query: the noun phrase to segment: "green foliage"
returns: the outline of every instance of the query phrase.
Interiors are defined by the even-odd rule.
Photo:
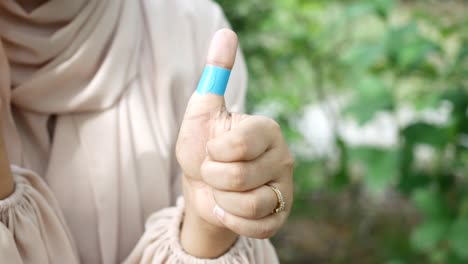
[[[381,111],[390,111],[394,108],[391,90],[387,87],[381,79],[365,77],[361,80],[359,80],[355,88],[355,100],[347,107],[346,111],[353,116],[358,120],[360,124],[364,124],[373,118],[375,113]]]
[[[450,228],[448,240],[450,247],[456,255],[457,254],[460,258],[467,260],[468,258],[468,251],[466,247],[468,243],[468,236],[465,234],[468,234],[468,218],[461,218],[454,221]]]
[[[248,110],[253,113],[272,102],[280,108],[274,115],[283,127],[285,136],[291,144],[306,145],[295,124],[302,115],[306,106],[338,94],[345,95],[349,100],[341,112],[336,109],[327,113],[335,127],[337,154],[333,158],[298,156],[295,173],[296,203],[293,214],[307,209],[308,198],[314,191],[327,189],[335,191],[344,190],[357,183],[370,191],[373,195],[380,196],[392,188],[411,201],[422,217],[408,237],[408,243],[394,243],[400,246],[382,246],[381,263],[408,263],[416,254],[422,258],[420,263],[468,263],[468,22],[468,5],[462,1],[449,1],[452,6],[448,11],[443,1],[343,0],[242,0],[236,1],[218,0],[238,33],[250,71],[250,87],[248,95]],[[418,111],[437,107],[449,103],[451,110],[449,121],[438,125],[424,120],[400,124],[398,144],[394,148],[359,147],[348,145],[337,130],[341,116],[351,117],[363,125],[372,120],[379,111],[394,113],[404,105],[409,105]],[[429,147],[435,155],[429,165],[418,165],[417,149],[422,145]],[[382,240],[381,245],[392,244]]]
[[[398,163],[397,152],[374,148],[364,147],[356,148],[351,150],[350,159],[358,163],[364,168],[363,178],[370,190],[379,193],[385,190],[390,184],[394,183],[398,173],[397,168]]]
[[[415,249],[420,251],[427,252],[431,252],[435,250],[438,244],[443,238],[447,231],[447,222],[440,220],[429,221],[425,222],[417,227],[413,232],[411,238],[411,242]]]

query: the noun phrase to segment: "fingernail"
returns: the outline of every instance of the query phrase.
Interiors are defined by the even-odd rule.
[[[213,212],[220,221],[222,221],[224,218],[225,213],[224,210],[217,205],[216,205],[213,210]]]

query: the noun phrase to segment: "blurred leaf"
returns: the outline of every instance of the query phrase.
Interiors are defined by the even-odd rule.
[[[322,172],[321,167],[320,161],[301,160],[299,157],[296,161],[295,169],[294,171],[296,175],[294,179],[296,184],[296,191],[305,195],[309,194],[310,190],[315,190],[323,186],[324,180],[324,176]]]
[[[416,227],[413,231],[411,235],[411,243],[413,247],[417,250],[424,252],[428,252],[429,253],[436,248],[438,244],[444,237],[448,228],[448,222],[441,220],[429,220]]]
[[[337,146],[339,150],[340,154],[340,162],[339,167],[337,172],[332,180],[331,185],[333,190],[341,190],[350,183],[350,181],[348,171],[348,166],[349,156],[347,147],[343,141],[344,140],[338,139],[337,140]]]
[[[426,144],[431,145],[437,148],[441,148],[445,146],[449,143],[450,137],[450,131],[448,127],[442,127],[430,124],[423,122],[418,122],[410,125],[404,128],[401,132],[406,144],[413,146],[418,143],[419,144]]]
[[[452,190],[455,184],[457,183],[456,180],[455,176],[451,174],[440,174],[442,175],[438,175],[438,176],[436,179],[439,187],[442,192],[446,192]]]
[[[452,252],[448,252],[448,256],[446,262],[448,264],[466,264],[466,260],[461,259],[459,256]]]
[[[468,65],[463,62],[466,62],[468,59],[468,39],[464,39],[461,44],[461,47],[457,57],[457,61],[455,65],[468,67]]]
[[[448,212],[446,208],[446,205],[443,198],[441,194],[434,190],[430,188],[422,188],[415,191],[412,196],[411,199],[418,210],[422,212],[424,216],[430,219],[437,219],[444,218],[448,216]]]
[[[405,262],[401,260],[392,260],[385,262],[385,264],[405,264]]]
[[[453,107],[452,117],[458,129],[462,133],[468,133],[468,115],[466,114],[468,110],[468,90],[461,88],[454,88],[444,93],[443,98],[451,102]]]
[[[468,218],[459,218],[454,222],[450,228],[448,239],[451,248],[458,256],[468,262]]]
[[[448,250],[444,249],[436,249],[438,250],[433,250],[427,253],[431,254],[430,255],[430,259],[432,263],[445,263],[448,258],[448,254],[449,254]]]
[[[426,60],[428,53],[435,51],[440,50],[440,47],[432,41],[423,37],[420,33],[416,23],[413,22],[390,31],[387,37],[387,46],[390,58],[395,64],[397,66],[401,67],[402,70],[410,72],[416,68],[421,66]]]
[[[391,93],[385,85],[381,79],[371,77],[367,77],[362,79],[356,86],[356,93],[350,105],[345,109],[345,113],[349,113],[352,117],[356,118],[359,123],[362,124],[372,119],[377,112],[382,111],[388,111],[393,109],[393,98]]]
[[[371,1],[374,3],[377,14],[383,18],[386,19],[393,8],[394,6],[394,0],[374,0],[376,1]]]
[[[432,182],[430,178],[426,175],[421,173],[416,173],[412,171],[408,170],[407,171],[404,175],[400,180],[398,185],[398,189],[402,192],[408,194],[419,188],[424,187],[428,185]]]
[[[385,55],[385,51],[384,46],[380,43],[359,43],[359,44],[349,48],[344,54],[342,59],[344,63],[349,65],[353,71],[358,69],[361,70],[365,70],[373,66],[379,61],[383,59]]]
[[[370,14],[375,10],[372,1],[362,1],[360,2],[358,1],[351,4],[345,9],[345,13],[348,17],[348,18],[352,19],[356,18],[361,17],[367,14]]]
[[[351,150],[350,156],[354,161],[358,161],[364,168],[365,171],[364,176],[364,182],[372,192],[379,193],[383,191],[393,183],[398,175],[397,164],[398,160],[396,151],[387,150],[369,147],[359,147]]]

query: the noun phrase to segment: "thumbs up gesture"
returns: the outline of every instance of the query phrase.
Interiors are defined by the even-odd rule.
[[[293,200],[293,160],[277,123],[269,118],[229,112],[225,105],[224,95],[230,72],[234,64],[237,48],[237,36],[230,30],[224,29],[217,32],[213,37],[208,54],[206,67],[197,89],[189,100],[178,138],[176,150],[177,158],[184,173],[184,192],[186,208],[181,235],[182,245],[187,252],[200,257],[216,257],[229,248],[239,235],[263,239],[271,236],[286,222]]]

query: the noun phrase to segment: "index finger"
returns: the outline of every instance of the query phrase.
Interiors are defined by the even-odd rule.
[[[236,126],[229,131],[209,141],[206,146],[209,157],[214,161],[223,162],[248,161],[253,160],[260,156],[265,152],[273,147],[275,143],[275,139],[282,139],[277,135],[281,133],[278,124],[269,118],[257,116],[251,116],[245,119],[244,119]]]

